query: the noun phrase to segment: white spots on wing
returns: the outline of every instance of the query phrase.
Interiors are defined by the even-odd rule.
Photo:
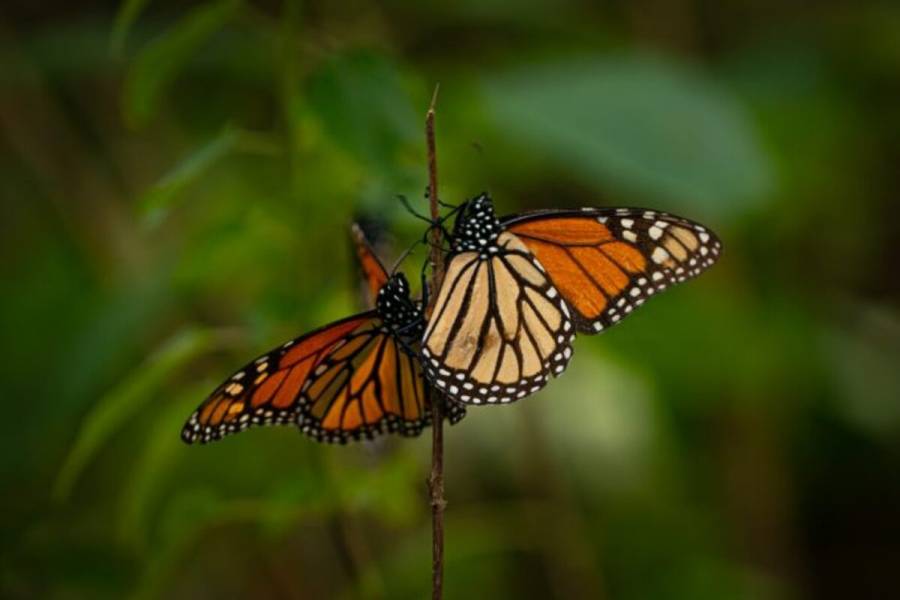
[[[622,232],[622,237],[626,240],[633,243],[637,242],[637,235],[634,231],[626,230]]]
[[[664,248],[660,247],[656,247],[653,252],[651,256],[652,260],[659,265],[669,259],[669,254]]]
[[[626,229],[630,229],[634,224],[634,220],[629,218],[625,218],[627,219],[622,219],[620,222],[622,226]]]
[[[653,240],[657,240],[662,236],[663,230],[658,227],[654,226],[649,227],[648,233]]]

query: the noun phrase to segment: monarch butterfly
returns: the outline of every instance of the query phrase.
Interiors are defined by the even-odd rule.
[[[319,441],[344,443],[386,432],[395,432],[408,436],[418,435],[431,421],[431,412],[417,349],[424,327],[421,309],[410,297],[409,284],[401,272],[390,277],[357,228],[353,232],[366,280],[376,294],[376,308],[338,321],[290,341],[264,354],[239,370],[213,392],[189,418],[182,431],[182,439],[187,443],[212,441],[255,425],[295,424],[304,433]],[[450,421],[455,423],[465,415],[465,408],[447,402]]]
[[[423,340],[422,354],[427,377],[451,399],[467,403],[503,403],[517,400],[544,387],[550,377],[563,373],[572,354],[571,343],[575,332],[598,333],[622,320],[650,296],[694,276],[715,263],[722,245],[709,229],[688,220],[653,210],[626,208],[588,208],[580,210],[545,210],[497,218],[489,195],[482,194],[461,206],[454,227],[445,278]]]

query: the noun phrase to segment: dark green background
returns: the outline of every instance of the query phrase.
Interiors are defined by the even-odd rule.
[[[117,2],[5,2],[0,11],[0,334],[2,338],[0,440],[0,596],[7,598],[423,598],[429,590],[430,532],[425,486],[430,438],[346,447],[320,446],[289,428],[251,431],[207,447],[187,447],[178,439],[181,423],[216,383],[260,351],[360,307],[347,225],[358,214],[374,217],[393,233],[380,246],[390,261],[422,233],[422,224],[405,213],[394,195],[403,193],[425,210],[423,117],[434,83],[441,82],[438,130],[442,196],[451,203],[490,189],[502,214],[537,207],[635,205],[669,210],[711,226],[725,242],[723,260],[697,281],[669,292],[605,335],[579,338],[570,371],[544,391],[514,406],[476,409],[447,435],[447,598],[887,598],[900,594],[900,96],[900,6],[895,2],[828,2],[645,0],[634,2],[329,2],[128,0]],[[404,264],[415,280],[424,255],[421,249]]]

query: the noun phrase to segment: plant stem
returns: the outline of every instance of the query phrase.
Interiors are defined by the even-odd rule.
[[[430,388],[430,397],[432,416],[432,464],[428,484],[432,514],[432,600],[440,600],[443,596],[444,511],[446,503],[444,496],[443,457],[443,398],[435,389]],[[436,222],[440,215],[439,210],[436,149],[435,144],[435,107],[439,86],[436,86],[425,120],[425,128],[429,177],[428,186],[431,219]],[[442,232],[441,227],[433,227],[430,232],[431,244],[430,256],[431,270],[429,303],[425,310],[426,316],[430,317],[444,273],[444,257],[441,250]]]

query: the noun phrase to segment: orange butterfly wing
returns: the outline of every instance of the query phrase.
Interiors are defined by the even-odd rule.
[[[215,390],[189,418],[182,431],[182,439],[187,443],[211,441],[254,425],[291,424],[299,415],[301,390],[318,364],[337,346],[355,331],[378,320],[373,310],[341,320],[288,342],[246,365]]]
[[[387,283],[389,276],[365,236],[360,226],[354,223],[351,227],[352,234],[359,264],[365,281],[368,293],[368,305],[373,306],[380,290]]]
[[[425,390],[422,370],[418,358],[400,343],[396,336],[387,333],[379,321],[356,331],[334,347],[333,351],[318,363],[313,374],[304,385],[301,392],[299,426],[303,432],[321,441],[344,443],[351,439],[370,438],[379,433],[395,432],[410,436],[419,434],[424,426],[431,423],[431,414]]]
[[[571,309],[577,330],[586,333],[597,333],[619,322],[651,296],[699,274],[718,259],[722,245],[715,235],[703,226],[688,220],[661,212],[643,209],[585,209],[580,211],[566,210],[528,213],[502,219],[503,226],[522,240],[546,270],[551,280]]]

